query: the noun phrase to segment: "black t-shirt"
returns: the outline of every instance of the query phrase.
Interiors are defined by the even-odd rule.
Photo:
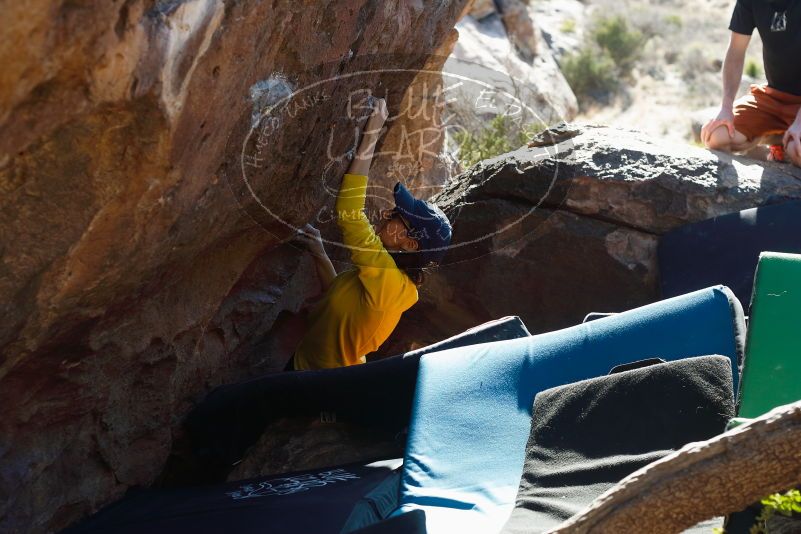
[[[729,29],[740,34],[751,35],[754,28],[758,29],[763,42],[763,58],[766,76],[769,86],[788,93],[801,96],[801,0],[737,0],[731,20]]]

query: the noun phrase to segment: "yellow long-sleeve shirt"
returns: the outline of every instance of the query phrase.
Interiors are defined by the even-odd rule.
[[[346,366],[365,362],[365,355],[377,349],[391,335],[403,312],[419,300],[417,288],[407,275],[399,269],[373,229],[364,212],[367,176],[346,174],[343,178],[336,204],[337,221],[343,235],[343,242],[350,250],[352,261],[356,268],[342,272],[336,276],[325,294],[310,311],[306,333],[296,349],[294,359],[295,370],[306,370]]]

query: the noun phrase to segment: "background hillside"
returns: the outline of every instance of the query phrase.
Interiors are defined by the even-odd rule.
[[[593,37],[593,32],[603,20],[619,19],[625,21],[628,31],[641,35],[641,42],[631,50],[629,75],[611,77],[618,82],[614,90],[595,96],[577,94],[581,104],[578,120],[637,129],[655,136],[681,141],[689,138],[691,112],[702,108],[719,105],[722,86],[720,69],[729,39],[728,25],[734,4],[734,0],[660,0],[648,1],[576,0],[539,0],[530,4],[537,22],[542,29],[544,39],[564,71],[567,59],[585,49],[594,50],[595,62],[600,70],[608,73]],[[763,83],[761,39],[755,31],[746,57],[746,71],[740,93],[746,93],[749,83]],[[565,73],[571,86],[584,79],[580,76],[571,77]]]

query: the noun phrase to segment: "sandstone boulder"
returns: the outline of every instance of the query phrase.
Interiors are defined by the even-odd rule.
[[[527,2],[523,0],[499,0],[499,4],[501,8],[501,16],[503,23],[511,42],[522,59],[531,63],[538,53],[540,33],[539,29],[534,22]]]
[[[161,470],[182,415],[190,404],[212,386],[282,366],[259,353],[281,312],[294,312],[315,289],[311,266],[298,249],[280,243],[334,201],[331,192],[347,165],[355,130],[368,112],[363,104],[370,93],[387,98],[393,114],[419,72],[436,53],[447,55],[455,24],[468,2],[299,2],[127,0],[123,2],[36,0],[4,5],[0,44],[0,380],[0,531],[55,531],[119,496],[130,486],[150,484]]]
[[[494,0],[472,0],[468,13],[473,19],[479,20],[498,12],[497,11]]]
[[[578,102],[547,47],[536,48],[536,43],[539,38],[539,30],[530,19],[529,7],[519,2],[508,2],[507,19],[496,13],[477,20],[469,16],[464,17],[457,26],[459,38],[444,68],[445,72],[460,73],[467,76],[483,80],[490,80],[496,90],[503,90],[525,106],[532,116],[525,118],[527,122],[548,125],[575,118]],[[459,100],[475,103],[480,95],[474,95],[469,99]],[[511,34],[507,27],[513,28],[515,33]]]

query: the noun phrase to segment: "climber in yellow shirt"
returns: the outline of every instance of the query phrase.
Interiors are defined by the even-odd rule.
[[[381,219],[374,229],[364,212],[367,176],[376,143],[388,115],[385,100],[377,99],[364,131],[359,147],[341,184],[335,207],[338,225],[342,231],[343,243],[349,250],[355,268],[337,274],[326,254],[317,230],[307,224],[303,233],[310,251],[314,257],[324,294],[309,312],[306,331],[286,369],[307,370],[345,366],[364,363],[366,354],[375,350],[388,338],[398,323],[402,313],[418,301],[417,286],[422,283],[423,268],[440,263],[451,240],[451,226],[443,212],[434,205],[415,198],[400,182],[394,188],[395,209],[381,211]]]

